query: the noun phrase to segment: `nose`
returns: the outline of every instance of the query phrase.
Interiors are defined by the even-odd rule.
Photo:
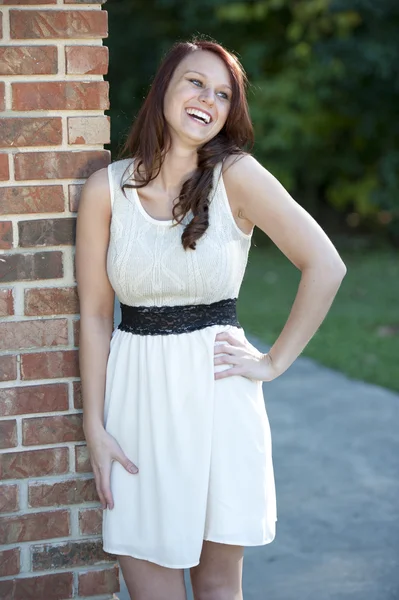
[[[201,92],[200,96],[200,100],[203,102],[207,103],[209,106],[213,106],[214,102],[214,94],[212,90],[208,88],[204,88]]]

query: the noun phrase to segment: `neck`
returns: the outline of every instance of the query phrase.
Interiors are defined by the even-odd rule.
[[[159,188],[166,193],[170,193],[175,191],[179,192],[183,184],[194,171],[197,167],[197,150],[195,149],[171,148],[165,155],[163,163],[159,174],[154,181]]]

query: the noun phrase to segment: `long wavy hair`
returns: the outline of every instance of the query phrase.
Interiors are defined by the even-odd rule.
[[[214,167],[229,155],[246,154],[252,150],[254,142],[253,130],[246,97],[248,82],[245,72],[238,58],[216,42],[194,37],[191,41],[175,43],[163,59],[154,78],[148,94],[135,120],[119,153],[119,158],[133,158],[137,172],[143,167],[144,173],[139,182],[134,177],[134,183],[128,181],[120,183],[124,194],[124,188],[140,188],[145,186],[158,175],[171,142],[163,110],[164,97],[169,83],[177,66],[189,53],[204,50],[212,52],[222,59],[229,72],[232,86],[232,94],[229,112],[225,125],[217,135],[197,149],[197,167],[191,177],[184,182],[172,212],[176,224],[180,223],[187,213],[191,210],[193,217],[185,227],[181,237],[182,244],[185,250],[196,248],[196,242],[205,232],[209,225],[208,210],[210,193],[212,189]]]

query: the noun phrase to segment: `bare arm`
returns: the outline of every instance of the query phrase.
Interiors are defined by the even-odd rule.
[[[302,273],[300,283],[288,320],[268,354],[276,375],[283,373],[301,353],[324,319],[331,305],[347,269],[330,240],[313,218],[296,202],[274,176],[269,173],[257,160],[249,155],[233,163],[227,170],[224,178],[228,195],[234,194],[233,200],[240,209],[246,219],[263,230],[285,255]]]
[[[118,443],[104,428],[104,410],[106,370],[110,347],[110,341],[113,328],[114,291],[109,281],[106,270],[106,258],[108,249],[111,208],[107,169],[101,169],[90,176],[84,185],[78,210],[76,244],[76,272],[80,305],[80,336],[79,359],[83,401],[83,426],[95,478],[97,491],[103,508],[113,508],[114,504],[110,486],[111,462],[116,460],[131,473],[137,473],[137,468],[126,456]]]
[[[78,211],[76,242],[76,273],[80,306],[80,337],[79,360],[84,410],[84,428],[103,427],[103,415],[106,367],[113,324],[114,292],[109,282],[106,271],[106,257],[109,241],[109,230],[111,215],[111,209],[106,169],[101,169],[89,177],[83,188]]]

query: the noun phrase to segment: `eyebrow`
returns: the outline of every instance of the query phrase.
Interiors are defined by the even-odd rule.
[[[197,70],[188,70],[183,73],[183,75],[184,75],[188,73],[196,73],[200,75],[205,78],[206,78],[206,75],[201,72],[195,71]],[[224,87],[225,87],[229,88],[232,92],[232,88],[227,84],[220,84]]]

